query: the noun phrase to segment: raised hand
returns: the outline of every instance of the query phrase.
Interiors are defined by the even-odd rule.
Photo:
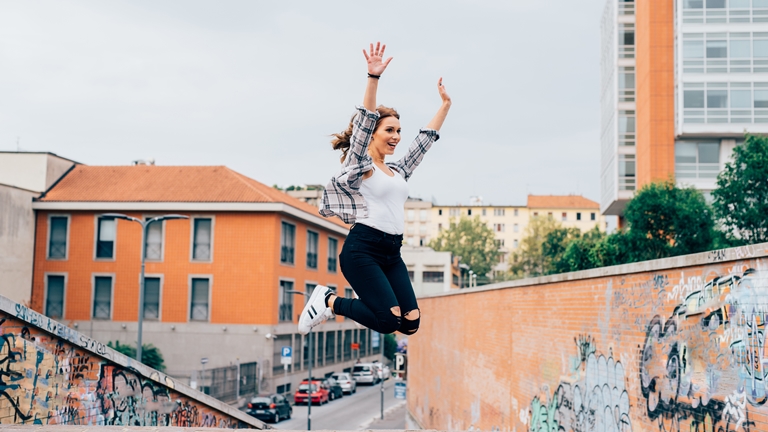
[[[440,77],[438,83],[438,90],[443,103],[445,104],[449,104],[451,103],[451,99],[449,95],[447,93],[442,83],[442,77]]]
[[[380,76],[385,70],[392,59],[392,56],[385,60],[383,60],[386,46],[381,44],[379,41],[375,46],[371,43],[369,52],[362,50],[367,61],[369,74]]]

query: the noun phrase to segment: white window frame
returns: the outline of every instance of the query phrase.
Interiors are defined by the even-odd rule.
[[[326,237],[328,238],[327,248],[326,246],[327,256],[325,267],[326,273],[338,274],[339,264],[339,258],[340,250],[339,246],[341,242],[339,238],[330,235]],[[330,258],[330,246],[331,240],[336,240],[336,250],[334,258],[336,262],[333,272],[328,270],[328,261]]]
[[[68,261],[69,252],[71,227],[71,214],[47,214],[47,227],[46,250],[46,260],[53,261]],[[65,257],[63,258],[50,258],[50,249],[51,231],[52,227],[51,220],[54,217],[65,217],[67,220],[67,229],[66,238]]]
[[[159,294],[158,305],[158,318],[143,318],[149,321],[158,322],[162,321],[163,294],[164,288],[164,274],[157,274],[151,273],[153,274],[145,274],[145,282],[147,278],[159,278],[160,280]],[[141,278],[139,274],[139,282]],[[146,302],[146,295],[145,300]]]
[[[160,263],[164,262],[164,258],[166,241],[166,229],[165,225],[167,220],[160,220],[161,228],[161,250],[160,259],[150,259],[149,257],[145,257],[147,262],[153,262]],[[143,223],[150,219],[161,215],[143,215]],[[149,239],[145,237],[142,246],[142,252],[143,254],[146,247],[146,241]],[[147,232],[148,235],[148,229]]]
[[[98,250],[99,234],[99,221],[102,217],[101,214],[94,214],[94,225],[93,260],[100,262],[116,262],[117,248],[118,218],[114,218],[113,220],[115,224],[115,238],[113,242],[113,254],[112,258],[99,258],[97,255]]]
[[[64,320],[66,316],[66,300],[67,296],[68,274],[67,272],[44,272],[44,288],[43,309],[43,313],[47,316],[48,281],[48,276],[63,276],[64,278],[63,294],[62,309],[62,316],[59,318],[54,318],[60,320]]]
[[[114,308],[115,304],[114,302],[116,282],[116,273],[97,272],[91,274],[91,290],[90,309],[89,320],[96,321],[114,321]],[[109,318],[106,319],[94,317],[95,307],[95,279],[98,277],[110,277],[112,281],[110,293],[110,313]]]
[[[186,321],[190,323],[210,323],[212,314],[212,301],[213,283],[214,281],[213,274],[188,274],[188,286],[187,309]],[[192,320],[191,314],[192,308],[192,289],[193,285],[192,283],[193,279],[208,279],[209,283],[208,290],[208,313],[207,320]]]
[[[214,259],[214,252],[215,230],[216,220],[215,215],[198,214],[196,215],[190,215],[190,246],[189,259],[191,263],[212,263]],[[210,251],[208,260],[195,259],[194,256],[195,219],[211,219],[210,240]]]
[[[280,219],[280,238],[279,245],[278,258],[280,265],[291,267],[296,267],[297,257],[297,241],[298,225],[294,222],[284,219]],[[283,223],[290,225],[294,227],[293,238],[293,250],[293,262],[283,262],[280,258],[282,251],[282,247],[284,246],[282,242]]]
[[[319,252],[320,248],[320,232],[309,228],[305,231],[307,232],[306,239],[306,248],[304,256],[305,258],[305,269],[312,271],[319,271],[320,256]],[[316,264],[314,268],[309,266],[308,254],[310,253],[309,249],[310,243],[310,233],[315,234],[317,240],[315,254],[317,255],[315,264]],[[327,268],[327,261],[326,266]]]
[[[278,324],[283,323],[294,323],[294,314],[295,310],[292,309],[290,319],[288,320],[280,320],[280,309],[282,298],[282,291],[281,282],[287,282],[291,283],[293,287],[292,290],[296,291],[296,283],[295,278],[279,277],[278,280],[278,301],[277,320]],[[294,299],[295,294],[290,294],[292,301],[292,306],[296,306]]]

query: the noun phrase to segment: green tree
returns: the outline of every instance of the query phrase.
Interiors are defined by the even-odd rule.
[[[142,363],[150,367],[159,371],[165,371],[164,359],[160,350],[152,344],[142,344]],[[107,346],[131,358],[136,359],[136,347],[130,345],[122,344],[118,341],[108,341]]]
[[[608,240],[606,233],[600,230],[597,225],[593,229],[572,240],[567,244],[562,256],[561,263],[562,272],[584,270],[602,266],[604,265],[604,258],[598,253],[600,246]]]
[[[384,344],[384,356],[388,359],[394,361],[396,350],[397,352],[397,342],[395,334],[383,334]]]
[[[530,277],[534,277],[548,274],[552,260],[546,256],[544,249],[544,244],[549,235],[550,242],[554,243],[556,238],[562,236],[558,233],[550,236],[551,233],[561,228],[559,223],[548,217],[534,217],[530,221],[526,228],[526,236],[521,240],[519,249],[511,255],[509,272],[516,278]],[[559,248],[551,243],[548,247],[553,250]]]
[[[702,193],[694,188],[680,188],[671,180],[649,183],[638,191],[633,199],[629,201],[625,209],[625,217],[628,227],[626,241],[619,244],[632,249],[618,252],[620,257],[624,253],[631,262],[655,259],[710,250],[715,239],[713,214]]]
[[[545,269],[544,274],[552,274],[563,273],[571,271],[571,267],[568,261],[564,259],[564,256],[569,244],[581,240],[581,231],[577,228],[569,228],[563,227],[558,224],[556,228],[546,234],[542,246],[542,251],[545,258]]]
[[[470,269],[479,275],[489,274],[498,259],[499,254],[498,247],[495,243],[493,230],[477,217],[472,219],[463,217],[457,222],[452,218],[450,227],[442,231],[438,237],[429,242],[429,247],[437,251],[449,251],[455,256],[460,256],[463,263],[468,265]]]
[[[751,244],[768,241],[768,173],[768,137],[764,136],[747,135],[744,144],[734,148],[732,161],[727,163],[717,179],[717,187],[712,194],[714,199],[713,206],[715,214],[728,240],[734,245],[745,244]]]

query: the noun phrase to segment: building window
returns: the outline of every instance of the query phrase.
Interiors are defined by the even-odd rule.
[[[467,211],[467,215],[470,216],[472,215],[472,209],[468,209]]]
[[[553,212],[548,212],[547,216],[548,216],[549,219],[552,219],[553,217]]]
[[[678,180],[704,178],[712,179],[716,178],[719,171],[719,158],[720,144],[717,142],[677,142],[675,145],[675,175]]]
[[[112,277],[108,276],[98,276],[94,278],[93,316],[94,319],[111,319],[112,286]]]
[[[635,102],[635,68],[632,66],[620,66],[618,74],[619,102]]]
[[[419,242],[419,246],[427,246],[427,242],[426,237],[420,237]]]
[[[315,232],[311,231],[307,231],[307,257],[306,255],[307,268],[313,269],[317,269],[318,251],[319,234]]]
[[[98,226],[97,229],[96,258],[100,258],[109,259],[114,258],[114,247],[116,236],[116,220],[113,218],[98,217],[97,222]]]
[[[415,213],[413,209],[408,209],[407,212],[407,220],[409,221],[413,221],[415,217]]]
[[[193,278],[191,281],[191,289],[190,320],[193,321],[209,321],[209,302],[210,280],[206,278]]]
[[[414,279],[415,275],[413,270],[409,270],[408,273],[409,278],[411,283],[414,283]]]
[[[438,223],[438,232],[441,232],[443,228],[442,223]]]
[[[619,142],[619,146],[635,146],[635,110],[620,110],[618,120]]]
[[[163,252],[163,221],[156,221],[149,224],[147,228],[147,236],[145,240],[145,256],[147,260],[162,260]]]
[[[286,222],[282,222],[281,241],[281,253],[280,257],[281,263],[290,264],[294,264],[295,235],[295,226]]]
[[[449,216],[456,217],[460,216],[460,208],[453,208],[449,209]]]
[[[158,277],[146,277],[144,284],[144,305],[143,314],[145,319],[152,319],[156,320],[159,319],[160,309],[160,289],[161,279]]]
[[[590,219],[591,221],[595,221],[596,219],[596,213],[592,212],[591,214],[590,212]]]
[[[538,212],[533,212],[533,217],[537,217],[539,216]]]
[[[567,221],[567,214],[566,212],[562,212],[561,219],[561,221]]]
[[[499,232],[505,232],[505,224],[503,223],[494,223],[493,228],[494,231]]]
[[[290,281],[280,281],[279,313],[279,322],[291,322],[293,319],[293,295],[288,292],[292,291],[294,284]]]
[[[494,210],[494,216],[504,216],[505,214],[505,209],[501,208],[497,208],[495,209]]]
[[[65,278],[63,275],[47,275],[45,315],[51,318],[58,319],[63,318],[64,308],[64,300]]]
[[[419,212],[419,217],[420,221],[427,221],[428,219],[428,211],[425,209],[421,209]]]
[[[327,268],[328,272],[335,273],[337,272],[338,244],[337,239],[331,238],[329,236],[328,249],[328,259]]]
[[[576,214],[576,219],[577,221],[581,221],[581,214],[582,213],[578,212]]]
[[[618,29],[618,38],[619,52],[618,57],[621,59],[630,59],[635,57],[634,34],[634,23],[620,23]]]
[[[304,304],[306,305],[312,293],[312,292],[317,285],[318,284],[312,283],[305,283],[305,291],[306,295],[304,297]]]
[[[497,247],[500,248],[505,246],[505,239],[495,239],[494,241]]]
[[[514,239],[513,242],[513,248],[516,249],[518,248],[519,243],[517,239]]]
[[[425,271],[422,275],[422,281],[426,283],[444,283],[444,272],[434,271]]]
[[[66,216],[52,216],[49,220],[49,228],[50,230],[49,237],[48,258],[53,259],[67,259],[68,220],[70,219]]]
[[[486,216],[486,209],[482,209],[482,216]]]
[[[514,209],[514,216],[519,216],[519,209]]]
[[[513,232],[519,232],[519,224],[515,223],[514,225],[513,223]]]
[[[443,210],[442,209],[438,209],[438,214],[440,217],[443,213]]]
[[[635,174],[635,155],[628,155],[620,154],[618,160],[619,190],[626,190],[630,191],[635,190],[636,183]]]
[[[212,219],[208,218],[196,218],[194,221],[193,246],[193,260],[206,261],[211,261],[212,230]]]

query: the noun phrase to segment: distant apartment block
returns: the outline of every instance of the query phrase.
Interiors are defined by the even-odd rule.
[[[653,181],[674,178],[679,185],[696,187],[708,196],[715,187],[716,177],[729,159],[734,147],[742,142],[744,133],[768,134],[768,0],[667,0],[641,1],[607,0],[601,24],[601,213],[622,216],[624,207],[637,189]]]

